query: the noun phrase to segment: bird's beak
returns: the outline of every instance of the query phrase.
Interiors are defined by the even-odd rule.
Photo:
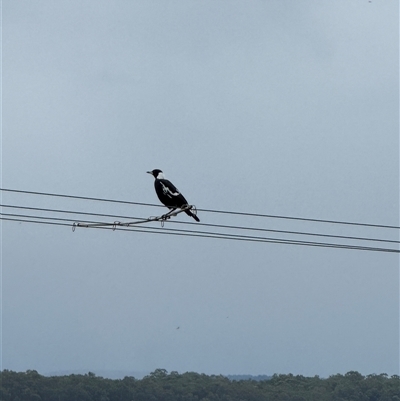
[[[152,172],[150,171],[145,172],[152,175]]]

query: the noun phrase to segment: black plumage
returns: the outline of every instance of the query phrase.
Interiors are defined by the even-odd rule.
[[[175,210],[173,209],[181,208],[189,204],[185,198],[173,184],[169,180],[165,179],[162,171],[158,169],[154,169],[154,170],[146,172],[154,176],[155,179],[154,184],[155,190],[158,197],[161,202],[170,209]],[[192,217],[198,222],[200,221],[198,217],[189,210],[185,210],[185,213],[191,217]]]

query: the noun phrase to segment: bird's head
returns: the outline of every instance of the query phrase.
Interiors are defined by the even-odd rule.
[[[162,171],[158,169],[153,169],[155,170],[149,171],[146,172],[154,176],[154,178],[159,179],[164,179],[164,175]]]

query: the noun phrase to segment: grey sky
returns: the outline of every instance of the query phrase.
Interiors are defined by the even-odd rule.
[[[216,209],[399,225],[399,5],[393,0],[293,1],[24,1],[2,2],[2,187],[7,188],[157,203],[152,178],[144,172],[159,167],[198,208]],[[69,369],[150,371],[156,368],[210,373],[253,374],[291,373],[323,376],[355,370],[365,373],[399,373],[399,258],[391,254],[325,249],[83,229],[72,232],[69,228],[2,222],[2,368],[18,370],[35,369],[42,373]],[[154,209],[2,194],[3,203],[147,216],[155,213]],[[254,219],[199,213],[202,223],[218,223],[321,232],[317,224]],[[342,235],[378,235],[372,229],[327,227],[323,230]],[[176,219],[187,221],[182,213]]]

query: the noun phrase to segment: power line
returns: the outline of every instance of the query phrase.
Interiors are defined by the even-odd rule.
[[[149,223],[151,218],[136,217],[111,214],[38,207],[7,204],[0,204],[0,208],[9,208],[17,210],[23,210],[35,213],[51,213],[46,216],[34,214],[8,213],[0,213],[0,219],[10,221],[67,226],[76,226],[75,216],[94,218],[96,220],[84,220],[81,224],[86,224],[92,228],[104,228],[147,233],[189,236],[256,242],[288,244],[295,245],[370,251],[399,253],[399,249],[368,246],[351,243],[321,242],[299,239],[270,237],[259,235],[251,235],[217,231],[205,231],[205,228],[241,231],[251,231],[261,233],[268,233],[302,236],[310,236],[349,241],[372,241],[389,244],[400,244],[398,240],[357,236],[337,235],[302,231],[282,230],[234,225],[183,222],[171,220],[167,221],[176,224],[195,225],[196,229],[162,228],[143,226],[140,229],[132,225],[139,223]],[[256,217],[280,218],[291,220],[311,221],[322,223],[330,223],[379,228],[400,228],[395,226],[360,223],[281,216],[251,213],[234,212],[208,209],[199,209],[199,211]],[[17,190],[0,188],[1,191],[23,194],[66,198],[90,201],[110,202],[121,204],[160,207],[162,206],[140,202],[122,201],[113,199],[97,198],[49,193]],[[118,221],[111,223],[98,222],[98,218],[131,219],[129,223],[122,223]],[[160,221],[157,217],[151,220]],[[67,219],[65,215],[70,215]]]
[[[298,217],[278,215],[262,214],[257,213],[241,212],[230,211],[211,209],[196,209],[202,212],[223,214],[247,216],[252,217],[267,218],[291,220],[333,224],[380,228],[393,229],[400,229],[400,226],[365,223],[344,221],[309,218]],[[139,202],[117,200],[113,199],[89,197],[70,195],[31,191],[19,190],[0,188],[0,191],[7,192],[26,194],[56,197],[85,200],[123,204],[156,207],[162,207],[162,206],[154,204]]]
[[[159,207],[163,207],[163,206],[156,204],[144,203],[140,202],[126,201],[111,199],[91,197],[78,196],[74,195],[70,195],[50,193],[33,191],[18,190],[10,189],[0,188],[0,191],[25,194],[36,195],[55,197],[74,199],[81,200],[86,200],[104,202],[123,204],[134,205],[144,206]]]
[[[269,218],[290,220],[305,221],[310,222],[325,223],[343,225],[359,226],[368,227],[380,228],[393,229],[400,229],[400,226],[386,225],[375,224],[343,221],[333,220],[329,220],[309,218],[296,217],[290,216],[276,215],[262,214],[242,212],[235,212],[218,210],[204,209],[197,209],[198,211],[202,211],[206,212],[224,214],[232,214],[236,215],[256,217]]]
[[[141,227],[140,229],[131,227],[121,227],[117,226],[113,227],[101,227],[97,226],[92,228],[109,229],[121,231],[131,231],[145,233],[162,234],[186,236],[207,238],[233,240],[242,241],[267,243],[284,244],[317,247],[369,251],[395,253],[400,253],[400,250],[389,248],[383,248],[354,245],[308,241],[292,240],[288,239],[261,237],[221,233],[199,231],[195,230],[172,229],[170,228]],[[0,220],[30,223],[55,225],[58,226],[71,226],[71,224],[65,223],[73,220],[62,218],[52,218],[48,217],[0,213]],[[96,223],[92,221],[85,221],[88,223]]]
[[[200,226],[204,227],[217,228],[252,231],[265,232],[270,232],[282,234],[287,234],[307,236],[352,240],[380,242],[387,243],[400,244],[400,241],[396,240],[376,238],[363,237],[339,235],[316,233],[300,231],[296,231],[272,229],[231,225],[227,225],[207,223],[198,223],[175,221],[171,220],[170,223],[177,224],[193,225],[198,227]],[[126,219],[145,219],[142,217],[138,217],[122,215],[116,215],[100,213],[87,212],[66,210],[62,209],[41,208],[37,207],[21,206],[4,204],[0,204],[0,207],[7,208],[35,211],[79,215],[97,217],[113,218]],[[96,221],[95,223],[100,223]]]

